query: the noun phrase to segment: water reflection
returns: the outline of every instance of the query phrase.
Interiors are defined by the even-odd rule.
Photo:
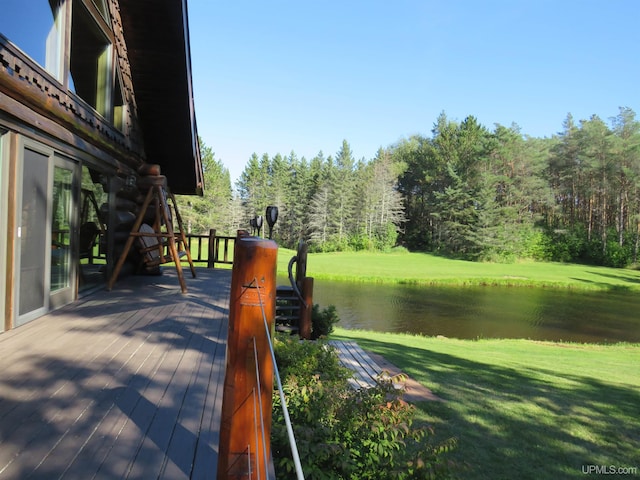
[[[314,302],[324,306],[334,303],[341,318],[340,326],[347,328],[359,328],[380,331],[417,333],[469,339],[482,338],[526,338],[540,340],[589,342],[640,342],[640,293],[608,292],[581,292],[536,288],[481,287],[432,287],[405,285],[386,285],[315,280]]]

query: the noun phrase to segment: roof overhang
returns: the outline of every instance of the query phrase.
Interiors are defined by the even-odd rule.
[[[187,7],[187,0],[121,0],[119,4],[137,108],[147,162],[160,165],[173,193],[180,194],[202,194],[203,185],[203,173],[198,141],[193,95]]]

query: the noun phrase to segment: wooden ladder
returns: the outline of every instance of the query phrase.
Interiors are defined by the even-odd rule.
[[[149,184],[148,190],[135,222],[132,228],[124,248],[116,264],[107,286],[108,290],[111,290],[117,278],[134,242],[139,239],[143,240],[148,237],[153,245],[141,249],[144,261],[146,267],[153,267],[165,263],[174,262],[182,292],[186,294],[187,290],[181,264],[181,256],[186,254],[193,278],[197,276],[189,249],[186,248],[187,242],[181,218],[178,209],[175,197],[168,189],[166,185],[166,177],[159,175],[145,177],[145,183]],[[152,229],[140,231],[148,209],[153,204],[155,208],[154,220]],[[178,226],[178,233],[174,230],[171,211],[167,199],[170,199]],[[176,236],[182,246],[181,250],[177,247]],[[164,251],[166,246],[168,250],[166,255]]]

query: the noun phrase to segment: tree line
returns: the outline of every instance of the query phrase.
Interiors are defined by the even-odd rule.
[[[239,228],[248,228],[251,217],[264,214],[267,205],[277,205],[280,213],[273,235],[282,246],[294,247],[301,237],[316,251],[373,249],[385,251],[397,246],[475,260],[508,261],[525,258],[559,261],[581,261],[620,267],[636,262],[640,245],[640,124],[631,108],[620,108],[618,115],[606,122],[595,115],[586,120],[575,121],[569,113],[559,133],[549,138],[535,138],[522,133],[517,125],[484,127],[472,115],[459,122],[448,119],[444,112],[438,117],[429,136],[415,135],[379,150],[373,159],[355,159],[346,139],[335,156],[326,156],[321,152],[310,160],[295,155],[251,155],[233,190],[227,170],[208,147],[202,144],[206,189],[204,198],[185,197],[187,214],[192,230],[215,228],[231,235]]]

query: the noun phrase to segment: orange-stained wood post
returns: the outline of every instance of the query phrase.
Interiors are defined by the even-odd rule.
[[[276,292],[277,244],[270,240],[249,236],[244,232],[238,232],[235,246],[231,285],[229,324],[221,424],[217,478],[221,480],[245,478],[268,478],[268,463],[271,457],[270,441],[273,379],[273,366],[263,319],[262,303],[270,333],[275,316]],[[259,374],[256,373],[256,367],[254,343],[257,351]],[[259,424],[261,410],[263,425]]]
[[[299,337],[306,340],[311,340],[312,328],[312,320],[313,298],[313,291],[314,279],[311,277],[304,277],[302,284],[302,295],[304,300],[304,304],[302,307],[299,328]]]

